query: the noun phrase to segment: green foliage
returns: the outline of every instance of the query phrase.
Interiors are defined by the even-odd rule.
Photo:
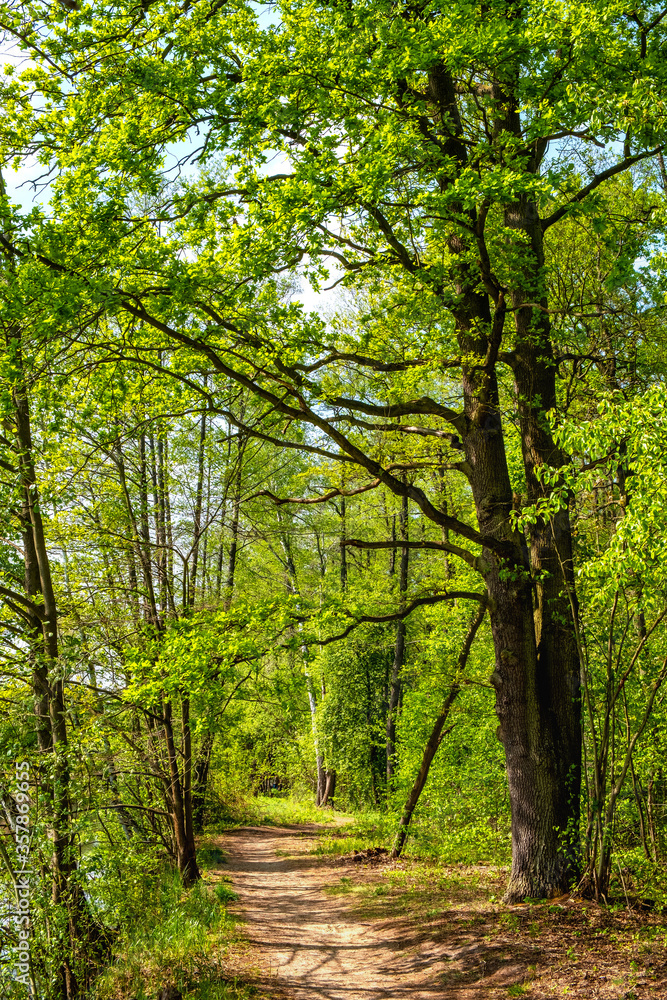
[[[245,798],[237,812],[227,818],[225,826],[270,825],[278,826],[316,823],[327,824],[337,823],[341,819],[350,821],[346,815],[320,810],[314,804],[311,797],[305,800],[301,800],[290,797],[280,798],[262,795]]]
[[[150,882],[144,884],[143,898],[132,912],[128,911],[115,941],[113,963],[94,988],[97,1000],[114,1000],[127,997],[149,1000],[169,981],[197,1000],[240,1000],[248,995],[243,986],[235,987],[218,964],[237,937],[236,920],[226,913],[225,905],[237,898],[224,882],[198,883],[190,890],[184,891],[177,874],[160,868]]]
[[[99,989],[141,991],[172,965],[185,985],[210,953],[210,939],[231,939],[225,883],[181,894],[153,860],[180,860],[173,790],[192,783],[200,824],[333,821],[312,803],[320,771],[337,777],[334,805],[359,811],[356,827],[319,845],[334,852],[376,837],[388,846],[436,718],[454,689],[446,730],[413,821],[409,852],[459,863],[508,860],[509,802],[490,677],[505,651],[483,624],[463,672],[457,667],[473,601],[492,586],[525,587],[539,612],[552,579],[562,579],[559,629],[576,635],[585,711],[582,847],[599,895],[608,883],[619,894],[627,868],[638,893],[661,881],[667,847],[664,608],[666,595],[665,184],[667,22],[653,3],[554,0],[526,5],[464,3],[407,8],[372,0],[343,5],[315,0],[282,0],[271,17],[249,1],[216,8],[178,3],[3,3],[3,27],[23,59],[3,72],[0,134],[2,243],[0,378],[0,597],[0,754],[8,776],[17,755],[35,762],[35,856],[48,874],[50,834],[62,823],[71,883],[85,889],[99,924],[119,934],[124,956]],[[50,872],[35,892],[39,976],[52,995],[68,952],[66,915],[50,908]],[[301,280],[322,290],[335,261],[344,292],[326,315],[308,314],[295,294]],[[557,566],[567,545],[538,566],[545,539],[567,509],[573,525],[573,566]],[[393,752],[386,737],[400,614],[406,623]],[[21,208],[11,188],[12,163],[45,189],[39,204]],[[472,488],[486,449],[502,437],[502,459],[487,471],[484,496]],[[58,747],[37,749],[35,703],[47,691],[41,710]],[[228,995],[212,974],[198,985],[202,999]],[[542,634],[535,638],[538,670],[550,659]],[[47,574],[52,578],[55,612],[46,627]],[[31,574],[30,552],[43,533],[41,563]],[[66,788],[59,816],[52,800],[58,781]],[[400,584],[401,539],[412,544]],[[44,943],[49,920],[56,929],[51,958]]]
[[[342,803],[355,808],[366,805],[379,805],[385,794],[386,756],[385,719],[388,681],[393,655],[393,636],[387,629],[367,628],[358,631],[350,641],[325,648],[317,666],[326,678],[327,695],[322,702],[318,721],[322,731],[322,750],[328,767],[336,769],[343,792]]]

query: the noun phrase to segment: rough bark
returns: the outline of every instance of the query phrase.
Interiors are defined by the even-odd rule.
[[[462,444],[480,532],[496,543],[482,551],[496,657],[493,678],[499,724],[498,735],[505,749],[512,814],[512,868],[506,898],[548,897],[566,890],[576,872],[581,754],[578,663],[564,574],[571,571],[571,535],[566,511],[552,524],[538,524],[530,535],[530,554],[523,536],[511,526],[512,490],[507,463],[496,368],[506,322],[506,294],[491,274],[484,239],[484,215],[468,210],[470,229],[477,234],[478,266],[471,266],[468,239],[452,235],[449,248],[456,259],[455,277],[459,300],[454,312],[462,357],[478,360],[462,366],[465,423],[462,429]],[[524,269],[509,292],[516,328],[516,348],[513,358],[525,473],[531,490],[538,491],[537,467],[558,458],[546,426],[545,412],[555,399],[555,373],[543,292],[535,307],[525,305],[541,282],[543,260],[540,223],[535,206],[526,200],[507,209],[506,224],[522,232]],[[467,157],[453,79],[442,65],[429,74],[429,91],[437,118],[447,127],[446,152],[465,168]],[[517,84],[511,80],[494,84],[494,135],[504,131],[520,135],[519,115],[513,99]],[[533,571],[547,574],[537,587],[537,601],[534,607]],[[535,146],[533,166],[536,171],[544,149]],[[480,273],[486,289],[480,291]]]
[[[323,795],[320,804],[322,808],[328,807],[333,809],[335,801],[335,793],[337,774],[335,769],[326,770],[325,779],[325,786]]]
[[[533,704],[527,703],[522,734],[505,729],[509,739],[508,771],[517,771],[516,759],[530,752],[539,763],[539,777],[536,773],[530,784],[541,793],[542,807],[536,816],[532,801],[534,794],[525,786],[528,775],[516,776],[513,813],[517,844],[508,894],[515,897],[535,895],[532,888],[545,886],[540,870],[553,872],[553,891],[565,887],[578,873],[579,800],[581,772],[580,668],[572,615],[577,614],[572,555],[572,538],[568,509],[562,509],[550,519],[540,519],[529,528],[530,566],[534,584],[534,606],[535,678],[526,687]],[[546,493],[538,477],[541,466],[559,467],[563,460],[552,436],[546,413],[556,407],[556,372],[544,275],[543,231],[536,204],[525,195],[505,210],[506,227],[518,232],[530,249],[509,293],[516,333],[513,368],[524,467],[529,503],[534,503]],[[517,83],[513,80],[509,100],[507,88],[497,86],[497,97],[506,109],[505,128],[519,138],[522,126],[516,99]],[[541,153],[537,148],[529,168],[537,172]]]

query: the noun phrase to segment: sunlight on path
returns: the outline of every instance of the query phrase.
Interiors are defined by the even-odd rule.
[[[232,878],[247,925],[248,940],[259,952],[268,971],[297,1000],[442,1000],[446,993],[436,980],[445,967],[442,947],[412,936],[397,936],[396,929],[377,921],[365,921],[355,916],[343,900],[326,895],[322,890],[325,883],[338,881],[338,875],[313,856],[305,853],[308,845],[295,829],[247,828],[227,833],[223,841],[228,860],[226,871]],[[300,855],[288,858],[276,856],[276,850]]]

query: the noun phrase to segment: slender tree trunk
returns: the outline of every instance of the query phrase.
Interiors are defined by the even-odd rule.
[[[229,610],[232,601],[236,569],[240,512],[243,457],[245,449],[245,440],[239,440],[237,463],[230,530],[230,542],[224,604],[224,609]]]
[[[304,660],[304,670],[305,674],[311,721],[311,729],[314,743],[316,762],[317,785],[316,794],[316,805],[320,806],[324,804],[325,793],[326,789],[326,774],[324,766],[324,759],[319,747],[319,738],[317,722],[317,704],[312,677]]]
[[[152,434],[149,438],[150,462],[150,468],[153,498],[153,515],[155,535],[157,546],[155,553],[155,560],[157,568],[159,598],[161,614],[163,618],[168,614],[169,608],[167,588],[167,547],[162,467],[161,457],[157,452],[157,447]]]
[[[146,578],[150,581],[150,606],[146,615],[147,619],[157,617],[157,605],[154,594],[153,571],[153,550],[151,543],[149,512],[148,477],[146,450],[146,436],[142,433],[139,437],[139,525],[140,547],[142,551],[142,564]]]
[[[190,698],[182,694],[181,699],[183,758],[183,794],[185,834],[188,857],[188,877],[200,878],[196,859],[196,847],[194,833],[192,794],[192,739],[190,717]]]
[[[347,549],[345,544],[347,536],[346,507],[346,499],[342,496],[340,506],[340,588],[342,593],[346,592],[348,578],[347,555]]]
[[[190,761],[184,769],[183,781],[179,772],[172,720],[172,707],[170,701],[165,700],[163,704],[163,724],[171,784],[172,819],[178,866],[184,886],[189,887],[201,877],[197,864],[191,816],[191,802],[189,809],[184,786],[188,785],[187,797],[190,793],[189,778]]]
[[[69,773],[67,728],[64,695],[64,681],[59,666],[58,615],[49,559],[40,508],[40,501],[34,465],[29,403],[26,388],[21,385],[14,390],[13,397],[18,462],[23,498],[25,573],[26,587],[36,596],[41,595],[41,609],[33,622],[34,661],[33,680],[37,713],[37,732],[39,749],[50,754],[53,762],[51,779],[46,784],[53,843],[53,902],[65,907],[68,917],[67,939],[63,947],[60,992],[68,1000],[73,1000],[79,993],[80,985],[73,967],[78,944],[90,931],[86,905],[81,889],[72,877],[76,871],[76,861],[71,833],[71,810],[69,794]],[[41,635],[37,631],[38,620],[41,627]]]
[[[460,691],[462,678],[476,634],[484,618],[487,606],[483,603],[475,613],[464,642],[456,667],[453,680],[425,747],[419,771],[405,804],[391,853],[392,858],[399,858],[405,843],[411,819],[427,780],[431,765],[437,751],[444,737],[450,732],[452,727],[444,728],[449,716],[451,708]]]
[[[206,422],[206,412],[201,416],[199,440],[197,481],[194,514],[194,541],[192,553],[192,568],[189,599],[189,605],[194,607],[197,580],[202,511],[205,456]]]
[[[214,732],[209,728],[205,733],[193,769],[193,784],[192,803],[193,825],[194,832],[198,834],[203,833],[209,772],[214,744]]]
[[[392,547],[390,551],[389,574],[390,576],[394,576],[396,571],[396,555],[397,551],[396,547]],[[397,538],[396,531],[396,516],[394,512],[391,519],[391,541],[395,543]]]
[[[102,736],[104,751],[104,758],[107,771],[107,783],[116,800],[114,807],[126,840],[131,840],[134,832],[141,832],[129,811],[122,805],[117,768],[106,731],[103,731]],[[93,698],[94,710],[99,716],[103,717],[105,713],[104,704],[99,694],[95,667],[92,658],[89,662],[88,671]]]
[[[401,676],[405,655],[406,621],[403,619],[398,622],[394,654],[389,686],[389,692],[386,722],[386,760],[387,794],[390,794],[395,770],[396,734],[397,715],[401,688]],[[399,574],[399,605],[401,611],[404,607],[408,581],[409,557],[409,549],[405,546],[401,551]],[[408,499],[405,495],[401,500],[400,523],[401,540],[408,542]]]
[[[210,571],[209,567],[210,537],[210,533],[207,527],[203,533],[203,547],[201,564],[202,568],[201,581],[201,598],[202,602],[206,601],[207,595],[210,590]],[[211,496],[211,463],[209,459],[207,466],[205,501],[206,500],[203,512],[204,522],[207,526],[210,518]]]
[[[144,589],[144,612],[145,620],[159,631],[161,627],[160,617],[157,608],[153,583],[150,549],[146,545],[148,529],[147,520],[144,524],[142,514],[141,528],[138,524],[127,481],[124,457],[120,441],[120,436],[118,436],[113,453],[113,457],[119,474],[119,479],[127,514],[134,547],[134,551],[142,570]],[[143,506],[143,496],[140,496],[140,506]]]
[[[173,537],[169,483],[169,440],[167,431],[165,429],[164,436],[160,435],[157,440],[158,456],[158,472],[159,490],[164,509],[165,536],[167,548],[165,566],[168,606],[172,615],[176,616],[174,581],[174,560]]]
[[[327,771],[324,766],[324,758],[321,752],[317,721],[317,703],[315,690],[312,677],[308,667],[307,650],[302,647],[303,662],[309,706],[316,763],[316,806],[322,806],[326,804]],[[285,556],[285,564],[287,571],[287,585],[289,591],[296,595],[300,593],[296,567],[294,560],[289,536],[285,528],[281,529],[281,542]],[[282,519],[279,507],[277,513],[279,522],[282,526]]]

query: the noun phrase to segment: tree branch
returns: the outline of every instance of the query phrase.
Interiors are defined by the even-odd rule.
[[[568,202],[542,221],[542,229],[545,231],[565,216],[572,207],[580,203],[594,190],[602,183],[636,163],[662,152],[664,145],[660,145],[648,151],[625,158],[618,163],[594,176],[592,180],[585,186]]]

